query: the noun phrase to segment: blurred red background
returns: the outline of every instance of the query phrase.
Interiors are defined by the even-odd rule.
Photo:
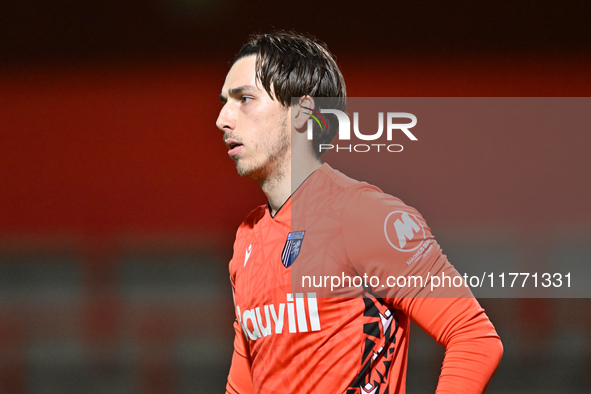
[[[235,229],[250,210],[266,200],[256,184],[238,177],[214,122],[220,107],[218,96],[232,56],[250,32],[284,28],[313,32],[336,53],[351,97],[589,96],[591,89],[588,7],[585,2],[540,5],[536,2],[478,5],[465,1],[450,5],[389,4],[378,10],[348,2],[317,4],[313,14],[292,3],[282,10],[269,1],[256,5],[229,1],[58,2],[7,2],[7,20],[0,29],[0,393],[94,392],[207,392],[223,390],[231,353],[233,309],[227,271]],[[491,135],[471,135],[464,150],[440,156],[432,149],[413,149],[413,157],[425,167],[416,169],[446,191],[434,199],[433,182],[419,182],[409,173],[400,176],[401,197],[424,214],[453,262],[517,260],[530,265],[553,266],[568,257],[584,263],[590,258],[589,130],[565,130],[550,134],[520,135],[508,149]],[[505,358],[489,392],[588,392],[591,383],[588,379],[591,318],[588,300],[482,300],[505,342]],[[409,386],[416,392],[433,392],[442,353],[417,331],[410,359]],[[530,175],[527,181],[506,180],[513,164]],[[485,168],[484,181],[479,183],[476,169]],[[557,208],[561,215],[543,218]],[[445,147],[445,137],[432,136]],[[498,190],[500,185],[511,185],[511,190]]]

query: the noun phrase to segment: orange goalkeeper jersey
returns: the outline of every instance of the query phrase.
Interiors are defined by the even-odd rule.
[[[438,393],[479,393],[484,391],[500,360],[503,348],[493,326],[466,286],[441,286],[441,277],[454,278],[459,275],[443,254],[422,217],[417,211],[370,185],[350,179],[324,163],[300,187],[273,218],[267,206],[259,207],[249,214],[238,230],[230,270],[236,314],[234,352],[227,385],[227,393],[334,393],[361,394],[404,393],[410,321],[414,321],[446,349],[437,389]],[[435,288],[434,277],[439,278]]]

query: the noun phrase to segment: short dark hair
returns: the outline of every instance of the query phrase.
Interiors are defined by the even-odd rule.
[[[331,108],[344,110],[346,106],[346,88],[343,76],[336,62],[335,58],[324,43],[313,37],[293,32],[278,31],[270,34],[258,34],[251,36],[249,40],[240,50],[234,59],[233,63],[247,56],[256,55],[256,78],[262,85],[271,98],[276,99],[285,107],[291,106],[292,98],[301,97],[307,95],[320,98],[335,98],[330,103]],[[319,156],[319,144],[328,143],[332,140],[338,131],[338,127],[329,125],[332,117],[327,117],[328,129],[324,131],[314,125],[313,140],[313,146],[315,153]],[[316,111],[321,110],[317,104]]]

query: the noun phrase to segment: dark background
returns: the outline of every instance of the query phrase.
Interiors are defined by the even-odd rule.
[[[340,2],[297,3],[178,0],[83,1],[4,1],[0,9],[0,393],[147,393],[222,392],[231,354],[233,309],[227,271],[235,229],[248,211],[266,200],[255,184],[237,176],[215,125],[220,90],[231,59],[250,33],[282,28],[312,33],[329,44],[343,70],[350,96],[446,96],[585,97],[591,92],[590,5],[585,1],[407,2]],[[589,130],[574,130],[565,128],[544,134],[529,130],[512,140],[504,133],[439,136],[441,150],[413,148],[413,169],[390,164],[397,169],[399,196],[423,213],[454,265],[463,266],[518,262],[534,269],[559,267],[562,260],[591,263]],[[505,344],[505,357],[488,391],[496,393],[589,392],[591,321],[588,300],[532,299],[504,300],[482,299]],[[410,355],[409,392],[433,392],[443,352],[416,328]]]

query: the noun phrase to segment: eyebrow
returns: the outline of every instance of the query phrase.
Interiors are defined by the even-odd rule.
[[[249,85],[244,85],[235,88],[229,89],[229,95],[231,96],[235,96],[245,92],[252,92],[256,90],[251,86]],[[221,93],[220,98],[220,99],[222,103],[226,103],[227,99],[227,97],[222,94]]]

